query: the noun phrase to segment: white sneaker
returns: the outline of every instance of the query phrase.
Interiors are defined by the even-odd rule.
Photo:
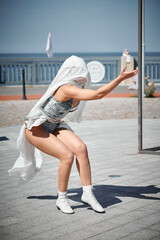
[[[68,199],[66,195],[64,196],[62,196],[58,197],[57,202],[56,200],[56,205],[58,209],[59,210],[60,210],[64,213],[69,214],[73,214],[74,212],[72,208],[70,207]]]
[[[89,204],[95,212],[101,213],[105,213],[105,211],[102,207],[98,202],[95,197],[93,193],[85,193],[85,191],[82,195],[81,199],[84,205],[85,204]]]

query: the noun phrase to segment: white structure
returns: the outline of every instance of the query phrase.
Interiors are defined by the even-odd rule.
[[[88,70],[91,76],[91,82],[93,83],[97,83],[101,81],[102,81],[105,76],[105,70],[104,65],[100,62],[96,61],[92,61],[87,64]]]
[[[128,49],[127,51],[126,47],[121,58],[121,71],[126,65],[127,67],[126,72],[133,71],[134,69],[134,58],[130,55]],[[121,85],[131,85],[132,79],[133,78],[130,78],[121,82]]]

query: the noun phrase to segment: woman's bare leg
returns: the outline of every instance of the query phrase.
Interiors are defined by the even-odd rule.
[[[88,154],[86,146],[80,138],[73,133],[73,132],[66,129],[56,129],[54,133],[54,135],[70,149],[76,156],[76,160],[77,168],[79,172],[81,180],[82,185],[84,186],[91,185],[91,173],[90,164],[88,156]]]
[[[29,142],[34,146],[43,152],[55,157],[59,159],[60,163],[58,171],[58,188],[61,192],[65,192],[67,189],[69,178],[70,173],[73,162],[74,156],[74,154],[70,148],[63,142],[55,136],[52,134],[44,130],[43,126],[41,125],[42,126],[34,127],[30,130],[26,129],[26,137]]]
[[[89,160],[86,145],[81,141],[82,140],[78,137],[72,132],[66,129],[56,129],[54,133],[57,137],[59,139],[67,145],[76,156],[76,160],[77,168],[79,172],[83,188],[83,193],[81,198],[82,202],[83,202],[90,205],[95,211],[101,213],[105,212],[101,205],[99,204],[94,195],[92,190],[91,181],[91,172]]]

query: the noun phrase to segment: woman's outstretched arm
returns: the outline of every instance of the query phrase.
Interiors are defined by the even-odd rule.
[[[103,86],[96,90],[81,89],[75,86],[69,85],[65,85],[61,87],[59,93],[63,99],[67,100],[71,98],[73,98],[79,100],[86,100],[84,101],[90,100],[94,100],[103,98],[103,97],[109,93],[115,88],[124,80],[132,77],[139,73],[138,72],[138,69],[135,70],[130,72],[125,72],[126,68],[126,66],[121,72],[119,76],[109,83]]]

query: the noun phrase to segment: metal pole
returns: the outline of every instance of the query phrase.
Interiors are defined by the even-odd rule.
[[[26,100],[27,100],[26,95],[25,82],[25,71],[23,68],[22,73],[22,77],[23,91],[23,98],[21,99]]]
[[[138,3],[138,65],[139,69],[138,82],[138,152],[140,153],[142,150],[142,0],[139,0]]]
[[[145,97],[145,92],[144,94],[145,86],[145,30],[144,32],[145,28],[145,23],[144,25],[145,21],[145,15],[144,6],[145,6],[144,4],[145,0],[142,0],[142,97]]]

